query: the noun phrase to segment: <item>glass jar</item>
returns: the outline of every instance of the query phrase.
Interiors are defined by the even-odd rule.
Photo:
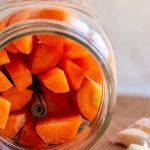
[[[81,150],[90,148],[98,141],[105,131],[109,124],[115,104],[116,96],[116,73],[114,55],[112,46],[103,28],[88,6],[84,1],[76,0],[75,1],[69,0],[5,0],[4,2],[0,2],[0,20],[13,13],[25,9],[30,8],[34,9],[43,8],[49,8],[56,9],[69,14],[69,18],[64,20],[46,19],[33,19],[21,21],[6,28],[0,32],[0,49],[1,49],[14,40],[20,37],[31,34],[39,34],[43,33],[48,34],[54,34],[63,36],[68,37],[78,42],[87,48],[92,55],[96,58],[102,71],[103,77],[103,103],[96,116],[94,120],[79,134],[71,141],[61,145],[56,146],[50,146],[49,150],[50,149],[62,149],[66,150],[75,149]],[[10,140],[4,137],[0,137],[0,149],[14,149],[18,150],[23,148],[17,145]],[[21,16],[24,18],[27,16]]]

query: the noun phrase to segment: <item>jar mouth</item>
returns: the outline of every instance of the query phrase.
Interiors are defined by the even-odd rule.
[[[55,34],[60,36],[64,36],[68,38],[72,39],[78,42],[88,49],[98,61],[103,74],[104,80],[103,91],[103,103],[101,108],[93,122],[80,134],[72,141],[69,142],[62,145],[55,146],[55,149],[60,149],[60,146],[61,146],[61,149],[69,149],[74,146],[77,145],[82,149],[88,149],[96,143],[98,139],[102,136],[108,126],[111,119],[112,112],[115,104],[115,80],[113,76],[113,74],[106,60],[100,51],[96,48],[94,44],[89,41],[85,35],[77,32],[77,29],[72,26],[71,26],[66,23],[58,21],[46,20],[41,19],[43,20],[38,19],[40,20],[30,20],[16,24],[12,26],[1,32],[0,39],[0,47],[1,49],[5,47],[6,45],[19,38],[23,36],[29,35],[32,34]],[[2,141],[8,145],[9,145],[15,149],[19,149],[23,150],[25,148],[18,147],[18,145],[11,144],[11,141],[10,143],[6,140],[4,138],[0,137]]]

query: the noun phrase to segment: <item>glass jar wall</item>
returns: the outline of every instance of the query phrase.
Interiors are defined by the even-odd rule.
[[[43,149],[89,149],[103,134],[109,124],[115,103],[116,93],[116,76],[115,63],[112,46],[99,22],[97,20],[95,16],[91,15],[82,1],[75,2],[69,1],[57,1],[53,0],[49,1],[40,0],[34,1],[19,1],[7,1],[3,2],[0,8],[1,15],[0,30],[0,41],[1,57],[3,61],[0,61],[0,72],[4,86],[0,90],[0,107],[4,107],[6,112],[3,117],[0,117],[0,133],[1,147],[12,149],[30,149],[34,148]],[[15,121],[20,119],[19,123]]]

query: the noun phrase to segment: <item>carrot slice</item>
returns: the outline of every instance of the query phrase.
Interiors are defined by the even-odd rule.
[[[39,76],[39,77],[42,82],[47,88],[55,93],[65,93],[69,91],[69,87],[66,76],[65,77],[64,71],[58,68],[55,68],[51,70],[40,75]]]
[[[6,27],[6,25],[2,22],[0,22],[0,31],[3,31]]]
[[[27,36],[25,36],[18,39],[13,42],[14,46],[21,52],[25,54],[27,54],[31,53],[31,52],[33,48],[33,36],[29,35]]]
[[[53,117],[55,116],[40,119],[37,124],[36,128],[38,135],[42,138],[45,143],[50,144],[61,144],[66,142],[69,141],[75,137],[79,128],[81,122],[80,119],[79,115],[67,115],[69,116]]]
[[[67,59],[72,59],[70,60],[80,58],[87,56],[89,54],[87,50],[81,45],[76,42],[73,41],[68,39],[66,43],[64,45],[64,57]]]
[[[35,118],[34,118],[30,116],[24,126],[18,141],[18,145],[19,143],[20,145],[32,148],[43,148],[47,147],[47,146],[37,133],[36,130],[36,122]]]
[[[54,115],[59,114],[66,114],[70,113],[74,111],[71,106],[70,101],[70,100],[67,94],[58,94],[54,93],[46,88],[45,86],[41,86],[41,88],[42,94],[46,103],[48,111],[48,114]]]
[[[85,77],[81,86],[77,93],[77,95],[76,99],[77,105],[82,116],[86,119],[90,121],[92,121],[95,117],[98,111],[100,105],[102,101],[102,87],[94,81],[91,79],[87,77]]]
[[[49,45],[62,45],[66,42],[66,38],[61,36],[55,35],[37,35],[38,39],[44,44]]]
[[[0,99],[0,129],[5,129],[8,118],[9,112],[10,111],[11,103],[3,98],[1,96]]]
[[[50,46],[41,44],[38,44],[37,46],[32,52],[29,56],[29,64],[31,67],[31,72],[34,74],[39,74],[43,72],[47,71],[52,68],[54,68],[61,58],[63,54],[63,46],[61,45]]]
[[[22,108],[31,100],[33,92],[31,90],[25,89],[23,91],[19,91],[16,87],[13,87],[8,90],[4,92],[3,92],[1,96],[6,99],[11,103],[11,107],[10,112],[13,112],[21,109]]]
[[[57,9],[51,8],[44,8],[40,9],[36,9],[34,15],[32,15],[32,18],[37,19],[35,18],[42,19],[47,19],[61,21],[67,20],[69,17],[70,16],[68,12],[66,13],[65,11]]]
[[[84,79],[84,73],[80,67],[68,60],[69,61],[64,62],[63,68],[69,83],[70,87],[76,90],[79,89],[83,79]]]
[[[2,65],[10,62],[9,58],[6,51],[4,50],[0,50],[0,65]]]
[[[13,85],[11,83],[4,74],[0,71],[0,92],[6,91],[6,90],[10,89]]]
[[[28,8],[29,9],[24,9],[16,12],[14,13],[10,20],[9,26],[14,24],[19,23],[26,20],[31,18],[32,14],[33,12],[34,14],[34,9]]]
[[[0,21],[0,31],[3,31],[8,25],[12,16],[13,15],[11,15],[6,17]]]
[[[98,63],[94,57],[90,54],[86,56],[86,57],[73,60],[73,62],[83,69],[86,75],[98,83],[101,84],[103,80],[102,73],[101,69]]]
[[[22,91],[28,87],[28,86],[32,84],[32,77],[31,73],[28,68],[24,60],[23,59],[22,55],[14,55],[10,57],[11,62],[9,64],[5,64],[6,68],[15,84],[17,88],[21,91]]]
[[[4,48],[9,52],[13,54],[15,54],[19,53],[19,50],[15,47],[13,43],[11,43]]]
[[[25,123],[27,118],[26,113],[26,109],[19,111],[9,115],[7,123],[5,129],[1,130],[0,129],[0,134],[1,134],[9,138],[14,138],[16,135],[21,129]]]

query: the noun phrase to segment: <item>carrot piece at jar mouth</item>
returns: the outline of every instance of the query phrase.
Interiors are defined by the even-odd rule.
[[[85,77],[80,88],[77,92],[77,95],[75,100],[78,108],[82,117],[90,121],[92,121],[95,117],[97,113],[102,102],[102,86],[101,86],[94,81],[88,77]]]
[[[75,59],[85,57],[89,54],[86,48],[83,47],[83,46],[76,42],[72,40],[68,39],[64,44],[64,58],[72,60],[73,59]]]
[[[0,21],[0,31],[2,31],[9,25],[11,17],[13,16],[11,15],[10,15],[6,17]]]
[[[47,33],[47,35],[45,34],[41,35],[36,35],[37,37],[40,41],[41,42],[44,44],[49,45],[62,45],[66,42],[66,38],[62,36],[51,34],[48,35]]]
[[[63,21],[68,20],[70,15],[69,14],[69,13],[62,10],[57,9],[53,8],[43,8],[39,9],[35,9],[35,12],[33,16],[31,17],[34,19],[48,19],[52,20]]]
[[[39,119],[37,124],[36,126],[36,130],[38,134],[43,140],[45,143],[50,144],[61,144],[67,142],[71,140],[75,137],[80,126],[81,120],[79,115],[68,115],[64,116],[50,116],[46,118]]]
[[[11,103],[11,107],[10,112],[13,112],[21,109],[31,100],[33,92],[31,90],[25,89],[22,91],[20,91],[16,88],[18,87],[13,86],[15,87],[13,87],[6,91],[1,94],[2,97],[6,99]]]
[[[69,83],[70,87],[75,90],[79,89],[83,79],[84,79],[84,73],[82,69],[78,66],[72,62],[68,60],[64,62],[62,67],[63,67],[65,73]]]
[[[8,25],[9,26],[14,25],[14,24],[22,22],[30,19],[31,18],[33,13],[34,13],[34,9],[30,8],[28,8],[26,9],[20,10],[16,12],[14,12],[10,19],[10,21]]]
[[[10,55],[10,63],[6,64],[5,65],[6,68],[8,72],[11,77],[11,78],[16,86],[20,91],[22,91],[32,84],[32,77],[31,73],[28,68],[22,56],[23,55],[16,54],[18,55]]]
[[[95,81],[100,84],[103,82],[102,71],[98,63],[94,57],[90,54],[89,54],[85,57],[81,58],[72,60],[73,62],[83,69],[84,73],[89,77]]]
[[[10,62],[9,58],[6,51],[3,49],[4,50],[0,50],[0,65],[2,65]]]
[[[7,51],[13,54],[15,54],[19,53],[19,50],[15,47],[13,43],[9,43],[11,44],[8,44],[5,48]]]
[[[11,103],[5,99],[1,97],[0,98],[0,129],[5,129],[9,114],[11,105]]]
[[[20,136],[18,141],[18,145],[19,143],[20,145],[32,148],[44,148],[48,147],[48,145],[44,143],[44,142],[37,133],[36,130],[36,121],[34,117],[30,116],[29,116],[26,123],[25,124],[23,128]]]
[[[13,42],[14,46],[22,53],[27,54],[31,53],[31,52],[33,48],[33,36],[31,35],[27,35],[29,36],[25,36],[18,39]]]
[[[44,100],[45,100],[48,112],[48,114],[53,115],[64,114],[73,113],[74,111],[72,107],[71,108],[70,100],[67,94],[66,93],[62,94],[57,93],[59,94],[57,94],[53,92],[48,89],[43,85],[41,85],[41,90]]]
[[[39,75],[39,77],[41,81],[47,88],[55,93],[67,93],[69,91],[69,87],[67,79],[65,75],[64,71],[58,68],[53,68],[55,69],[52,69]]]
[[[0,92],[3,92],[9,89],[13,86],[12,84],[2,72],[0,70]]]
[[[15,112],[15,113],[9,115],[8,120],[6,124],[6,125],[5,129],[1,130],[0,129],[0,134],[7,137],[8,138],[14,138],[17,134],[22,128],[24,125],[26,121],[27,117],[26,109],[23,109],[23,110]]]
[[[34,74],[40,74],[44,72],[49,70],[50,69],[54,68],[62,57],[63,53],[63,46],[61,45],[55,45],[51,46],[42,44],[37,44],[37,48],[36,46],[31,53],[28,58],[29,58],[29,66],[31,66],[30,69],[31,67],[31,72]]]

